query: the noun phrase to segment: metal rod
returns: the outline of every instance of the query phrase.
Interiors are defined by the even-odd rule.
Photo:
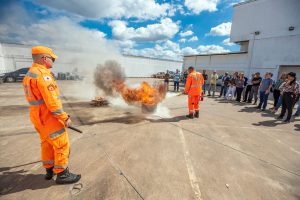
[[[68,128],[80,133],[84,133],[82,131],[72,126],[68,126]]]

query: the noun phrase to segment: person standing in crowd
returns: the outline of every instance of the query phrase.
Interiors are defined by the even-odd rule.
[[[176,69],[176,73],[174,75],[174,92],[177,91],[178,93],[179,89],[180,75],[180,73],[178,69]]]
[[[298,82],[299,88],[298,99],[297,97],[298,101],[298,106],[295,114],[294,115],[295,117],[300,116],[300,97],[299,99],[300,95],[300,79]]]
[[[273,93],[274,103],[274,107],[270,109],[273,111],[275,110],[276,106],[278,103],[278,101],[280,97],[280,91],[279,87],[282,85],[286,78],[286,74],[284,72],[276,82],[273,88]]]
[[[258,94],[259,87],[261,83],[262,79],[260,76],[260,73],[258,72],[256,72],[254,78],[252,80],[252,86],[250,94],[248,101],[248,103],[251,103],[253,98],[254,98],[254,103],[252,104],[256,105],[257,104]]]
[[[271,90],[272,84],[273,84],[273,80],[270,78],[274,75],[272,73],[268,72],[265,74],[265,78],[262,81],[259,88],[260,97],[260,101],[258,107],[257,105],[257,109],[262,109],[264,111],[266,109],[267,105],[268,97]]]
[[[284,121],[284,122],[289,123],[292,115],[292,111],[293,107],[295,104],[299,94],[299,85],[296,81],[296,75],[294,72],[290,72],[289,74],[288,72],[288,81],[284,83],[279,87],[282,88],[283,93],[282,102],[282,108],[281,113],[278,118],[279,119],[283,119],[284,116],[286,112],[286,109],[288,112],[287,117]]]
[[[213,74],[211,74],[210,85],[209,84],[208,96],[211,96],[211,89],[213,92],[213,96],[214,98],[217,87],[217,81],[219,76],[218,75],[216,72],[216,69],[215,71],[214,69]]]
[[[208,78],[208,75],[206,73],[206,69],[205,71],[204,69],[202,74],[204,79],[203,90],[205,96],[206,93],[206,86]]]
[[[255,74],[252,74],[251,77],[252,78],[249,78],[246,82],[245,80],[246,85],[246,89],[245,92],[243,102],[247,102],[247,101],[249,98],[253,83],[252,85],[252,79],[254,78]]]
[[[169,76],[170,78],[169,73],[167,69],[167,72],[164,77],[164,81],[167,92],[169,89]]]
[[[235,80],[233,79],[232,78],[229,82],[228,87],[228,91],[227,89],[226,97],[224,97],[228,100],[232,100],[234,96],[236,89]]]
[[[221,89],[219,97],[221,97],[223,94],[225,98],[227,92],[228,86],[230,80],[230,76],[229,76],[228,72],[225,72],[225,74],[222,78],[222,82]]]
[[[233,78],[231,78],[234,83],[235,83],[236,79],[240,78],[239,77],[239,73],[237,72],[235,72],[232,77]],[[234,97],[236,97],[236,91],[235,89]]]
[[[236,88],[237,98],[236,96],[236,101],[239,102],[241,101],[241,97],[244,87],[244,81],[245,83],[244,75],[245,74],[241,73],[240,72],[239,77],[238,79],[235,79]]]

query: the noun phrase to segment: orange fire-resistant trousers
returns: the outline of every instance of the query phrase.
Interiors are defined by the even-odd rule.
[[[188,105],[189,113],[193,113],[195,111],[199,111],[199,107],[200,95],[189,95],[188,98]]]

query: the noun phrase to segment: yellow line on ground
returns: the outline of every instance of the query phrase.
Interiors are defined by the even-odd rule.
[[[182,128],[179,128],[179,133],[180,141],[181,141],[184,153],[184,157],[186,162],[185,161],[187,168],[189,177],[191,185],[192,188],[195,194],[196,199],[198,200],[202,200],[201,193],[198,183],[197,179],[191,159],[190,154],[186,145],[186,143],[185,138],[183,133]]]

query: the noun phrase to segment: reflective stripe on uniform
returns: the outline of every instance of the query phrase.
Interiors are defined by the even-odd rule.
[[[63,128],[55,132],[50,134],[50,136],[49,134],[50,138],[53,138],[65,132],[65,128]]]
[[[31,100],[33,101],[28,101],[30,105],[40,105],[45,103],[44,100]]]
[[[54,160],[45,160],[41,162],[44,164],[54,164]]]
[[[63,111],[64,113],[63,109],[59,109],[51,113],[54,115],[58,115],[62,113]]]
[[[32,78],[36,78],[40,75],[30,72],[29,70],[26,75],[27,76],[31,77]]]
[[[58,169],[57,168],[61,169],[61,168],[65,169],[66,167],[67,166],[54,165],[54,168]]]
[[[195,88],[200,87],[203,85],[201,84],[194,84],[196,85],[192,85],[191,88]]]

